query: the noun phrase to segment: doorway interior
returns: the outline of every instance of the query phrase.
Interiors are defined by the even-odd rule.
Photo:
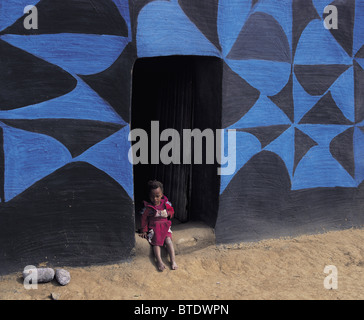
[[[182,129],[212,129],[214,133],[221,128],[222,90],[222,60],[216,57],[196,56],[169,56],[167,57],[141,58],[136,61],[133,70],[132,107],[131,129],[144,129],[151,137],[151,121],[158,121],[160,133],[165,129],[173,128],[178,131],[182,137]],[[192,164],[151,164],[151,139],[149,139],[149,159],[148,164],[138,164],[133,166],[134,180],[134,191],[136,226],[138,227],[140,217],[139,213],[143,207],[143,200],[147,200],[146,189],[147,181],[156,179],[164,183],[164,192],[172,204],[175,210],[175,219],[183,223],[190,221],[202,221],[211,227],[215,226],[217,217],[220,182],[220,177],[217,173],[218,164],[215,157],[215,164],[206,164],[206,149],[204,144],[202,150],[202,164],[193,164],[193,143],[191,148],[192,156]],[[161,150],[167,142],[159,142]],[[183,150],[181,149],[181,160],[183,157]]]

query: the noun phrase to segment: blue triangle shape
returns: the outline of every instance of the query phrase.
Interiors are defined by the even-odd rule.
[[[13,128],[0,123],[4,133],[5,178],[5,201],[9,201],[38,181],[71,161],[72,158],[68,150],[58,141],[48,136]]]
[[[172,2],[160,1],[155,1],[146,5],[141,11],[138,17],[137,40],[137,49],[138,57],[166,56],[171,55],[205,55],[222,56],[218,50],[200,31],[189,19],[179,6],[177,1]]]
[[[352,126],[346,125],[329,125],[303,124],[301,125],[297,125],[297,128],[306,134],[310,137],[320,145],[320,147],[324,147],[328,149],[329,151],[329,146],[332,140],[338,135],[346,130]]]
[[[295,75],[293,75],[293,91],[294,109],[294,113],[295,123],[299,123],[305,114],[320,100],[321,96],[312,96],[307,93],[298,81]]]
[[[334,84],[330,87],[331,94],[337,105],[343,113],[346,118],[353,122],[355,121],[355,109],[354,86],[354,71],[352,66],[338,78]]]
[[[337,42],[330,32],[323,26],[323,22],[318,20],[311,21],[303,32],[298,43],[295,56],[294,63],[301,65],[318,65],[333,64],[350,65],[352,64],[352,60],[341,46]]]
[[[251,4],[252,0],[220,0],[219,4],[217,24],[219,38],[222,49],[223,56],[225,57],[229,53],[237,38],[250,12]],[[231,10],[232,7],[235,10]]]
[[[221,175],[220,194],[223,192],[238,171],[256,154],[261,151],[261,145],[259,141],[256,137],[251,134],[245,132],[241,132],[237,131],[236,134],[236,166],[234,174],[230,175]],[[227,158],[228,154],[228,147],[227,130],[224,130],[224,154]],[[221,167],[225,167],[223,164]]]
[[[355,58],[355,59],[362,68],[363,70],[364,68],[364,58]]]
[[[104,140],[85,151],[84,153],[73,160],[74,162],[81,161],[88,162],[106,173],[121,185],[131,198],[133,199],[133,167],[128,158],[128,153],[130,149],[131,145],[128,139],[130,129],[128,125],[116,133]]]
[[[0,119],[32,119],[53,118],[75,119],[94,120],[114,123],[126,125],[125,121],[117,114],[111,106],[94,91],[80,78],[76,76],[77,80],[77,85],[75,89],[69,93],[63,96],[37,104],[22,108],[5,111],[0,111]]]
[[[255,105],[245,114],[243,118],[233,125],[229,127],[230,129],[247,128],[265,126],[278,125],[287,124],[291,124],[290,120],[284,112],[271,101],[268,97],[261,95]]]
[[[295,146],[295,130],[293,126],[287,130],[280,136],[270,144],[264,148],[266,150],[271,151],[277,154],[284,162],[287,168],[287,170],[292,180],[294,162]]]
[[[305,155],[297,166],[293,180],[292,187],[293,190],[324,187],[356,187],[356,183],[350,175],[332,156],[327,148],[315,146]]]
[[[356,126],[360,127],[364,127],[364,120],[361,122],[356,124]]]
[[[285,87],[289,80],[291,73],[291,63],[282,62],[259,60],[237,60],[225,59],[225,62],[229,65],[231,69],[255,88],[259,90],[263,94],[269,96],[273,96],[277,94]]]
[[[11,34],[0,36],[1,39],[15,46],[62,68],[72,74],[90,75],[98,73],[110,67],[120,55],[129,41],[127,38],[118,36],[108,35],[72,34],[63,33],[61,34],[24,35],[15,35]]]
[[[31,3],[27,0],[18,0],[16,1],[1,1],[0,18],[0,31],[10,26],[23,16],[24,8]]]

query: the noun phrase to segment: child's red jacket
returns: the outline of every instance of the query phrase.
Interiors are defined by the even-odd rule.
[[[170,228],[172,223],[171,224],[171,219],[174,214],[174,210],[171,203],[170,203],[165,195],[161,200],[161,204],[159,206],[155,206],[148,202],[144,201],[144,208],[142,213],[141,222],[141,232],[150,232],[151,237],[149,241],[151,245],[159,246],[163,246],[166,237],[172,237],[172,233]],[[157,215],[157,211],[161,211],[166,210],[169,217],[165,218]]]

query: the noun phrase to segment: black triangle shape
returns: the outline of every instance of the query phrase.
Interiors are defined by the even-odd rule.
[[[296,128],[295,129],[295,150],[294,163],[293,174],[295,171],[297,166],[302,159],[311,148],[317,145],[319,145],[313,139],[304,133],[300,130]]]
[[[123,125],[90,120],[66,119],[30,119],[32,120],[24,119],[5,119],[0,121],[9,126],[20,129],[50,136],[62,143],[70,152],[73,158],[81,154],[94,145],[100,142],[124,127]]]
[[[353,59],[354,75],[354,86],[355,108],[355,122],[358,123],[363,121],[364,119],[364,89],[363,91],[364,85],[364,71],[358,63],[354,60]]]
[[[77,80],[67,72],[59,67],[43,60],[29,53],[11,45],[0,39],[0,110],[11,110],[35,104],[61,96],[72,91],[77,86]]]
[[[297,45],[303,31],[309,23],[311,21],[315,19],[321,19],[317,12],[311,0],[293,0],[292,5],[292,16],[293,20],[292,23],[292,55],[294,56],[296,51]]]
[[[330,146],[330,151],[332,155],[343,167],[354,179],[355,175],[354,149],[353,142],[354,128],[352,127],[337,136],[331,141]]]
[[[241,31],[236,41],[227,57],[229,59],[239,60],[246,59],[254,59],[274,61],[285,62],[291,62],[291,55],[288,40],[280,24],[271,16],[262,12],[256,12],[251,15]]]
[[[127,46],[115,62],[107,69],[98,74],[90,75],[79,75],[86,83],[106,101],[110,104],[113,108],[122,118],[127,124],[130,120],[130,108],[131,100],[130,95],[131,73],[136,54],[134,46],[132,44],[128,44]]]
[[[314,96],[323,95],[338,78],[341,74],[345,72],[351,65],[338,65],[335,64],[331,65],[294,65],[294,72],[299,82],[307,93]]]
[[[351,0],[334,0],[331,4],[337,8],[339,17],[338,18],[338,29],[330,29],[331,34],[333,35],[336,40],[348,54],[352,58],[353,44],[353,33],[355,17],[355,1]],[[324,18],[328,15],[324,14]]]
[[[358,51],[355,56],[357,58],[364,58],[364,44]]]
[[[219,3],[218,4],[219,0],[202,1],[190,0],[178,0],[179,5],[188,17],[198,28],[206,37],[210,42],[214,44],[217,49],[221,51],[221,46],[219,40],[217,29],[217,19]]]
[[[364,133],[364,126],[359,126],[358,128]]]
[[[290,126],[291,125],[274,125],[272,126],[250,128],[235,129],[238,131],[245,132],[249,133],[253,135],[261,142],[262,148],[263,149],[264,148],[276,139],[287,130]]]
[[[294,110],[293,89],[293,77],[292,72],[289,79],[289,80],[285,87],[279,93],[274,96],[273,96],[267,97],[284,112],[293,123],[294,121]]]
[[[353,123],[344,116],[342,112],[337,106],[332,96],[330,91],[327,94],[323,96],[311,110],[304,116],[300,122],[300,124],[329,124],[346,125],[350,125]]]
[[[253,8],[259,1],[260,0],[252,0],[251,8]]]
[[[252,86],[242,78],[230,69],[230,67],[223,61],[223,75],[224,79],[223,86],[223,105],[224,107],[222,117],[222,127],[226,128],[235,123],[243,117],[254,105],[259,98],[260,92]]]
[[[112,0],[49,0],[40,0],[36,6],[38,13],[38,29],[33,29],[27,30],[24,26],[24,20],[27,14],[18,19],[14,24],[3,30],[0,34],[12,34],[29,35],[46,34],[69,33],[94,34],[99,34],[116,35],[126,37],[128,36],[128,28],[125,21],[119,12],[118,8]]]

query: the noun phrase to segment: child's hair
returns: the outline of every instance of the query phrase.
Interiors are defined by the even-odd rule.
[[[160,182],[156,180],[152,180],[148,182],[148,186],[147,190],[149,195],[151,191],[156,189],[160,188],[163,194],[163,184]]]

